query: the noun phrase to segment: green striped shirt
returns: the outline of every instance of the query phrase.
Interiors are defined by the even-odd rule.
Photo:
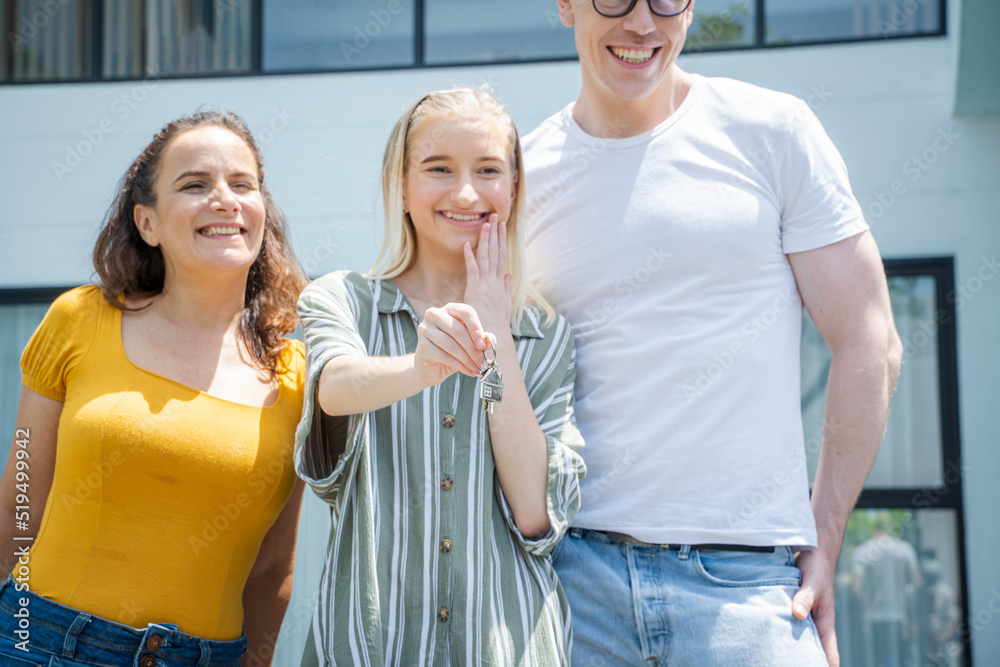
[[[457,373],[439,385],[377,411],[334,420],[315,408],[315,388],[323,366],[336,355],[400,356],[416,350],[418,317],[391,280],[370,281],[355,273],[336,272],[316,280],[301,295],[299,306],[308,353],[307,392],[295,453],[296,470],[332,508],[332,529],[320,586],[319,602],[305,650],[303,665],[569,665],[571,630],[568,604],[548,556],[580,506],[579,480],[586,470],[579,452],[583,444],[573,414],[575,355],[570,327],[562,316],[545,325],[538,311],[529,307],[515,336],[518,357],[535,415],[545,435],[548,449],[547,509],[552,529],[530,540],[519,533],[495,473],[488,424],[474,379]]]

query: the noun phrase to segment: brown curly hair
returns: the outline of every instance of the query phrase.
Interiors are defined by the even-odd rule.
[[[93,251],[93,262],[104,297],[114,307],[127,310],[121,297],[148,298],[163,292],[165,271],[161,249],[145,244],[135,224],[134,211],[136,205],[154,206],[156,202],[155,183],[163,153],[171,140],[182,133],[199,127],[215,125],[230,130],[244,141],[254,155],[265,212],[265,226],[260,253],[250,269],[246,287],[244,309],[240,317],[238,336],[257,364],[273,377],[279,372],[285,334],[294,331],[298,325],[296,299],[308,281],[287,240],[287,223],[264,183],[264,173],[260,151],[244,121],[234,113],[226,111],[204,111],[174,120],[163,127],[135,160],[122,178],[117,195],[107,214]]]

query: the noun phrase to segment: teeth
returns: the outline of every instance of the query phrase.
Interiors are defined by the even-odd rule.
[[[201,230],[200,233],[207,236],[219,236],[226,235],[226,236],[240,233],[239,228],[233,227],[225,227],[213,226]]]
[[[443,212],[443,215],[448,218],[459,221],[471,221],[476,220],[481,218],[483,216],[480,214],[466,215],[462,215],[449,212]]]
[[[631,64],[640,64],[649,60],[653,55],[655,49],[631,49],[616,47],[611,47],[612,52],[621,59]]]

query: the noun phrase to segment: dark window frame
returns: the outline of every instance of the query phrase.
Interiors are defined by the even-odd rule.
[[[427,64],[424,57],[426,34],[424,25],[425,13],[425,0],[414,0],[414,63],[406,66],[379,66],[344,68],[296,69],[269,71],[263,69],[263,0],[251,0],[253,21],[251,44],[250,69],[245,72],[230,72],[172,75],[168,74],[156,75],[159,80],[177,80],[227,77],[236,78],[312,74],[374,72],[432,68],[459,68],[576,61],[578,56],[498,60],[486,62]],[[769,44],[765,42],[766,25],[764,8],[767,0],[754,0],[756,16],[753,22],[754,38],[751,44],[690,49],[685,49],[684,54],[736,51],[763,50],[887,41],[891,40],[936,38],[948,36],[947,9],[949,0],[932,0],[938,3],[939,31],[926,33],[849,38]],[[91,71],[89,76],[75,79],[43,80],[10,80],[13,66],[13,44],[6,38],[0,48],[7,49],[7,72],[2,73],[6,78],[0,81],[0,86],[36,85],[141,81],[146,76],[116,77],[101,77],[100,70],[103,59],[103,2],[97,1],[91,5],[92,18]],[[7,13],[2,25],[5,29],[13,20],[13,5],[4,2]]]
[[[59,296],[77,286],[29,287],[15,288],[0,288],[0,306],[17,305],[33,305],[50,304]]]
[[[971,635],[969,623],[969,610],[965,524],[961,462],[955,293],[955,261],[953,256],[940,256],[883,260],[888,278],[900,276],[927,276],[935,279],[935,318],[937,329],[934,337],[937,347],[939,395],[941,415],[940,429],[943,484],[936,487],[864,488],[854,509],[891,509],[914,510],[927,509],[918,503],[934,498],[932,509],[954,510],[955,514],[959,586],[961,599],[959,628],[964,630],[961,635],[965,667],[972,667]],[[949,483],[949,470],[958,472]]]

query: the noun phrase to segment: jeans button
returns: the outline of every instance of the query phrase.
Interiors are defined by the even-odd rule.
[[[156,660],[155,656],[147,654],[142,657],[140,661],[140,667],[156,667],[157,660]]]
[[[146,641],[145,646],[148,651],[154,652],[158,650],[162,645],[163,641],[161,636],[157,634],[153,634],[148,637]]]

